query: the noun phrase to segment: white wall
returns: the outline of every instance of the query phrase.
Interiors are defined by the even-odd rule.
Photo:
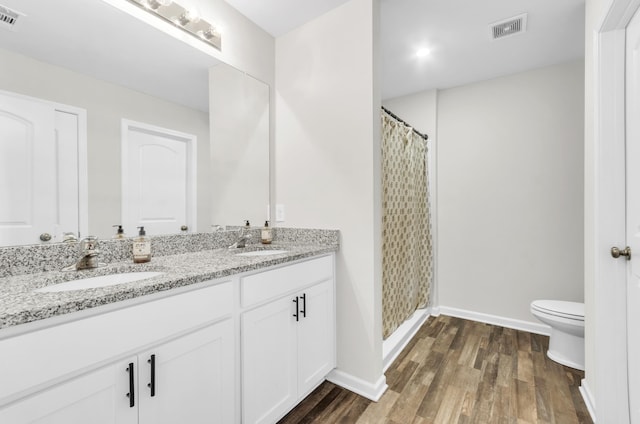
[[[583,302],[583,129],[584,63],[576,61],[440,91],[438,95],[438,177],[438,285],[440,305],[539,324],[529,311],[530,301],[545,298]]]
[[[276,127],[275,160],[276,202],[286,206],[286,226],[335,228],[341,231],[341,244],[337,259],[337,342],[339,370],[359,379],[371,387],[376,385],[382,377],[382,362],[380,228],[380,119],[379,110],[380,104],[376,62],[378,1],[352,0],[276,40]]]

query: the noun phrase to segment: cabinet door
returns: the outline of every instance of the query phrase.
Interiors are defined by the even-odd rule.
[[[234,396],[235,392],[234,375],[234,352],[233,321],[228,319],[156,347],[139,355],[140,371],[140,424],[174,424],[179,423],[200,424],[227,424],[235,422],[234,414],[235,408]]]
[[[293,315],[295,311],[294,296],[287,296],[245,313],[242,317],[242,360],[243,424],[272,423],[285,414],[297,399],[297,384],[296,321]]]
[[[305,395],[321,382],[331,369],[335,368],[335,346],[334,301],[333,286],[332,281],[327,281],[311,287],[300,294],[300,299],[304,294],[304,301],[301,300],[301,309],[304,309],[304,317],[301,317],[298,327],[298,393],[300,397]]]
[[[136,390],[137,378],[136,358],[129,361],[121,361],[75,378],[0,409],[0,423],[23,424],[29,423],[48,424],[63,424],[80,423],[103,424],[135,424],[138,420],[137,398],[138,394]],[[132,403],[130,400],[129,362],[132,364],[134,396]]]

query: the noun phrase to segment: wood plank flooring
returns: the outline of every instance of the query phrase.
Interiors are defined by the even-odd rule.
[[[438,423],[449,424],[492,423],[548,423],[567,424],[592,422],[578,389],[584,373],[558,364],[547,358],[548,337],[442,315],[438,317],[430,317],[386,373],[388,389],[379,402],[375,403],[328,382],[323,383],[300,404],[279,422],[279,424],[324,423],[365,424],[415,424]]]

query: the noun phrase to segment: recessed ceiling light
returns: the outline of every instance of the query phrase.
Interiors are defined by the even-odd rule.
[[[421,48],[416,51],[416,56],[419,58],[423,58],[427,56],[431,53],[431,50],[427,48]]]

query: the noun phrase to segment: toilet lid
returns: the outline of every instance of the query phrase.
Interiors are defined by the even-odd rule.
[[[532,308],[544,313],[576,320],[584,320],[584,303],[553,300],[537,300],[531,303]]]

